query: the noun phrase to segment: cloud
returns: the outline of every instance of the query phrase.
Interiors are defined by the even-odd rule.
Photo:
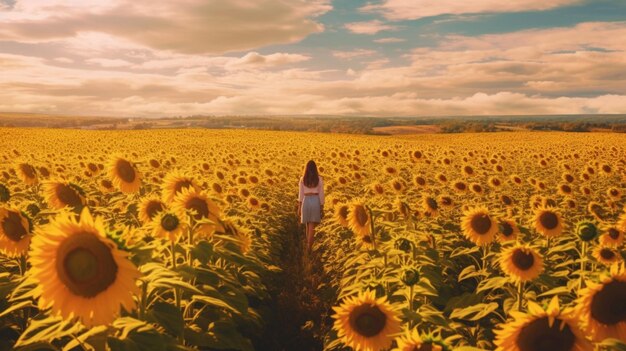
[[[406,40],[406,39],[391,37],[386,38],[374,39],[373,41],[377,43],[394,43],[405,42]]]
[[[581,3],[583,0],[520,0],[512,1],[490,0],[473,0],[469,1],[447,0],[382,0],[379,2],[366,5],[360,8],[361,11],[379,13],[383,15],[386,19],[395,21],[406,20],[411,20],[447,14],[451,14],[496,13],[530,11],[541,11]]]
[[[364,49],[355,49],[357,50],[345,51],[333,51],[332,54],[335,57],[342,59],[348,60],[353,59],[359,57],[365,57],[372,56],[376,54],[376,51],[372,50]]]
[[[91,59],[89,59],[84,62],[86,62],[92,64],[98,65],[102,67],[109,68],[114,68],[127,67],[132,66],[132,63],[125,60],[117,59],[95,58]]]
[[[381,31],[394,30],[398,28],[395,26],[385,24],[379,20],[371,20],[373,21],[359,22],[354,22],[345,24],[344,27],[353,33],[360,34],[365,34],[372,35],[377,33]]]
[[[139,2],[128,0],[117,0],[91,7],[88,0],[80,6],[66,6],[62,2],[25,0],[19,3],[14,10],[3,13],[0,17],[0,40],[24,42],[45,42],[77,37],[85,33],[99,33],[123,39],[152,49],[191,54],[204,53],[219,53],[247,50],[275,44],[284,44],[296,42],[311,34],[323,31],[324,27],[314,19],[332,8],[328,0],[245,0],[233,1],[211,0],[187,0],[175,2],[160,0],[148,2]]]

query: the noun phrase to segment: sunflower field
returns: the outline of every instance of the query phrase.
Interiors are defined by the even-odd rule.
[[[513,132],[451,135],[373,136],[239,130],[198,130],[102,131],[0,128],[0,350],[292,350],[549,351],[626,350],[626,276],[624,242],[626,231],[626,137],[620,134],[600,133]],[[307,160],[315,159],[325,183],[326,201],[323,220],[317,228],[313,254],[302,251],[303,231],[296,218],[298,182]],[[278,342],[285,329],[308,334],[316,343]],[[285,317],[307,310],[302,325],[280,325]],[[308,293],[284,293],[304,284]]]

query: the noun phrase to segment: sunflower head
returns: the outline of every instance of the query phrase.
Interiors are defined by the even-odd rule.
[[[501,253],[499,260],[500,266],[503,271],[516,282],[520,282],[530,281],[536,279],[543,270],[544,268],[542,256],[534,249],[528,246],[524,246],[516,245],[508,248]]]
[[[157,216],[158,213],[163,211],[166,209],[166,205],[160,200],[156,197],[149,197],[144,199],[143,199],[139,205],[138,210],[138,214],[139,218],[142,223],[148,223]]]
[[[25,213],[13,208],[0,208],[0,252],[1,252],[10,257],[16,257],[26,253],[29,245],[33,228],[32,222],[28,216]]]
[[[127,258],[127,254],[117,249],[117,245],[106,236],[102,219],[98,217],[94,220],[86,206],[78,219],[70,213],[62,213],[42,228],[38,228],[33,239],[30,255],[32,277],[39,282],[41,288],[37,290],[40,309],[52,308],[52,312],[60,315],[67,319],[78,317],[85,326],[108,324],[119,314],[121,304],[128,312],[136,306],[133,297],[138,291],[135,281],[139,276],[138,270]]]
[[[399,237],[401,238],[397,238],[394,242],[394,247],[399,250],[404,251],[402,252],[408,253],[412,250],[414,245],[412,241],[404,237]]]
[[[161,187],[163,200],[165,203],[169,203],[173,201],[177,195],[184,189],[192,189],[197,192],[201,190],[193,178],[186,175],[179,171],[174,171],[167,174],[163,180]]]
[[[515,311],[511,313],[515,318],[495,331],[496,338],[494,342],[497,347],[495,351],[593,351],[593,345],[587,340],[582,332],[578,327],[578,323],[570,311],[560,309],[558,298],[556,295],[545,310],[532,301],[528,302],[528,314]]]
[[[598,229],[596,225],[592,222],[588,221],[582,221],[577,223],[576,228],[576,234],[582,241],[587,242],[594,240],[598,234]]]
[[[386,297],[377,298],[373,291],[360,292],[358,296],[346,299],[344,303],[337,307],[332,307],[335,312],[333,316],[335,320],[333,328],[337,331],[338,336],[344,344],[356,350],[374,350],[387,349],[391,346],[393,339],[392,335],[400,332],[401,328],[397,310],[392,305],[387,302]]]
[[[623,341],[626,336],[626,274],[622,263],[611,266],[610,273],[602,278],[600,283],[588,282],[586,287],[579,292],[579,297],[576,303],[576,311],[584,329],[595,341],[599,341],[609,338],[615,338]]]
[[[361,202],[357,201],[350,205],[349,209],[348,218],[348,222],[350,227],[354,233],[360,236],[365,236],[371,234],[371,217],[366,205]]]
[[[499,234],[498,239],[503,242],[508,241],[512,241],[516,240],[519,233],[519,229],[517,225],[514,220],[508,219],[500,219],[498,226],[498,230]]]
[[[156,237],[167,238],[175,243],[182,234],[184,229],[186,228],[186,224],[180,216],[176,213],[171,211],[163,211],[157,213],[150,223],[152,228],[152,234]]]
[[[563,231],[564,225],[560,213],[551,207],[540,207],[535,213],[534,222],[536,230],[543,235],[547,237],[554,237],[560,235]]]
[[[76,210],[78,214],[86,203],[85,194],[84,190],[75,184],[63,181],[54,181],[52,182],[45,182],[43,185],[43,189],[46,200],[54,209],[61,209],[65,207],[69,207]]]
[[[109,175],[112,183],[125,193],[133,193],[138,191],[141,185],[141,174],[136,167],[135,164],[121,157],[113,157],[109,164]]]
[[[604,230],[604,234],[600,235],[600,243],[603,245],[619,246],[623,244],[624,238],[624,232],[617,226],[609,226]]]
[[[396,339],[397,347],[391,350],[394,351],[452,351],[442,339],[431,334],[424,335],[419,333],[417,329],[413,329],[412,331],[407,330]]]
[[[593,255],[596,260],[602,264],[609,266],[615,263],[624,261],[619,251],[612,247],[608,246],[598,245],[593,251]]]
[[[482,206],[477,208],[471,209],[465,212],[461,221],[461,225],[464,234],[469,240],[478,245],[485,245],[490,243],[493,241],[498,230],[498,225],[494,218],[490,215],[488,210]]]
[[[402,271],[401,279],[400,280],[407,286],[412,286],[418,283],[420,278],[420,275],[418,270],[413,267],[405,267]]]
[[[174,201],[174,207],[179,215],[180,218],[185,218],[186,214],[192,222],[198,223],[196,231],[208,236],[217,230],[223,231],[223,228],[220,223],[220,209],[208,196],[204,191],[196,192],[195,190],[188,188],[184,188]]]

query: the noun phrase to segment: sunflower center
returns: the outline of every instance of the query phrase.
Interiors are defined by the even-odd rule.
[[[558,226],[558,218],[556,214],[552,212],[545,212],[540,215],[539,220],[542,226],[550,231]]]
[[[575,336],[571,330],[569,325],[565,324],[562,329],[560,328],[562,321],[557,318],[550,327],[548,317],[544,317],[534,320],[522,329],[516,341],[518,347],[520,351],[570,351],[575,343]]]
[[[350,315],[349,321],[351,328],[364,337],[372,337],[378,335],[384,328],[386,324],[386,315],[380,310],[378,306],[372,305],[362,305],[355,308]]]
[[[29,178],[34,178],[35,176],[35,172],[34,168],[31,165],[25,164],[21,166],[21,169],[25,176]]]
[[[513,262],[516,267],[522,270],[527,270],[531,268],[533,266],[534,262],[534,257],[532,253],[530,252],[527,253],[520,249],[513,251],[512,260]]]
[[[82,201],[80,196],[76,190],[65,184],[59,184],[56,188],[56,195],[59,200],[64,204],[71,207],[76,208],[82,206]]]
[[[347,219],[348,215],[348,210],[349,210],[347,206],[342,206],[339,211],[339,214],[344,220]]]
[[[500,224],[500,231],[503,236],[508,237],[512,235],[514,230],[511,224],[506,222],[504,222]]]
[[[57,254],[56,269],[60,280],[72,293],[87,298],[91,298],[96,296],[106,290],[115,281],[118,270],[118,266],[114,259],[110,248],[92,233],[82,232],[69,237],[58,247]]]
[[[175,215],[171,214],[167,214],[163,216],[161,220],[161,227],[167,231],[171,231],[175,230],[178,226],[179,224],[179,220]]]
[[[118,175],[123,181],[127,183],[133,183],[136,177],[136,173],[135,170],[133,166],[129,161],[125,160],[119,160],[117,163],[117,167],[116,167]]]
[[[209,210],[207,202],[202,199],[197,197],[193,197],[187,201],[186,208],[192,210],[196,211],[196,215],[194,215],[194,220],[199,220],[203,218],[203,217],[208,218],[209,216]]]
[[[433,347],[432,344],[422,344],[418,347],[419,346],[414,346],[413,350],[411,351],[433,351]]]
[[[608,232],[609,235],[611,239],[616,240],[619,238],[619,234],[620,234],[618,230],[614,228],[610,228]]]
[[[604,285],[604,287],[593,296],[591,304],[591,317],[603,324],[609,325],[613,325],[626,320],[626,282],[614,280]]]
[[[491,228],[492,223],[490,217],[486,214],[478,214],[473,216],[471,220],[471,226],[474,231],[481,235],[483,235],[487,233]]]
[[[365,226],[367,223],[368,217],[366,211],[363,207],[364,206],[357,206],[355,209],[355,216],[357,221],[360,226]]]
[[[601,248],[600,255],[601,257],[606,260],[612,260],[616,256],[612,249],[604,248],[602,250]]]
[[[153,219],[157,213],[163,211],[164,209],[163,204],[159,201],[150,201],[146,207],[146,212],[151,220],[152,219]]]
[[[175,193],[182,192],[180,191],[184,188],[190,188],[192,187],[192,183],[190,180],[186,179],[185,180],[181,180],[175,183],[174,185]]]
[[[15,242],[19,241],[28,233],[28,229],[23,226],[22,222],[22,218],[19,213],[12,211],[8,211],[6,216],[2,223],[2,228],[5,235],[11,240]]]
[[[426,199],[427,204],[429,208],[434,209],[438,209],[438,205],[435,199],[429,197],[429,198]]]

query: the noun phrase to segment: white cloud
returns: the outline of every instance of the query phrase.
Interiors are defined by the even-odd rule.
[[[79,37],[87,33],[97,33],[107,35],[153,49],[184,53],[218,53],[247,50],[274,44],[283,44],[296,42],[311,34],[323,31],[324,26],[315,19],[332,8],[328,0],[244,0],[234,1],[212,0],[187,0],[175,2],[164,0],[141,2],[126,0],[117,0],[109,2],[77,1],[23,0],[14,10],[0,13],[0,40],[27,42],[46,42]],[[94,45],[100,44],[92,41]]]
[[[379,43],[394,43],[405,42],[406,40],[406,39],[391,37],[387,37],[389,38],[382,38],[373,40],[374,42]]]
[[[355,49],[357,50],[345,51],[333,51],[332,54],[335,57],[348,60],[353,59],[359,57],[365,57],[372,56],[376,54],[376,51],[372,50],[362,49]]]
[[[394,30],[398,28],[395,26],[385,24],[379,20],[371,20],[373,21],[359,22],[354,22],[345,24],[344,27],[350,31],[357,34],[365,34],[372,35],[382,31]]]
[[[380,2],[371,3],[362,7],[360,11],[380,13],[390,20],[410,20],[446,14],[492,13],[531,11],[537,11],[548,10],[554,8],[581,3],[581,0],[517,0],[513,1],[499,0],[466,0],[464,1],[454,0],[382,0]]]

